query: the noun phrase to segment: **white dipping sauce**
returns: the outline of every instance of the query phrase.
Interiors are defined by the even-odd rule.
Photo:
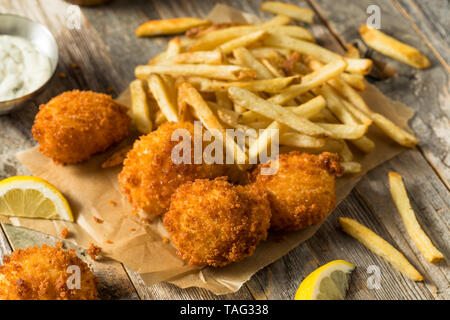
[[[31,42],[21,37],[5,35],[0,35],[0,101],[5,101],[17,98],[25,95],[39,88],[51,75],[51,65],[48,57],[38,51]]]

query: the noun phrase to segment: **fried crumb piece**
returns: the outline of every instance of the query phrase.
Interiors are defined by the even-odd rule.
[[[102,250],[101,247],[97,246],[92,243],[90,243],[90,247],[86,250],[86,252],[91,258],[91,259],[95,260],[97,256],[99,256]]]
[[[328,251],[328,247],[323,247],[325,248],[322,248],[323,253],[324,252]]]
[[[72,63],[71,66],[73,69],[78,69],[79,67],[80,66],[76,63]]]
[[[163,242],[165,243],[169,243],[170,241],[169,242],[169,238],[166,237],[162,237]]]
[[[136,231],[136,229],[132,227],[131,226],[130,231]]]
[[[106,243],[108,244],[112,244],[114,243],[110,240],[106,240]]]
[[[61,72],[60,74],[59,72],[59,77],[62,78],[62,79],[67,77],[67,75],[65,73]]]
[[[115,206],[117,205],[117,202],[113,200],[110,200],[109,203],[110,205]]]
[[[102,163],[101,167],[104,168],[115,167],[113,166],[121,165],[126,157],[127,153],[131,150],[132,146],[127,146],[115,152],[110,156]]]
[[[65,227],[61,230],[61,238],[66,239],[68,237],[69,233],[68,229],[69,228]]]
[[[95,216],[93,216],[94,221],[98,223],[102,223],[105,221]]]

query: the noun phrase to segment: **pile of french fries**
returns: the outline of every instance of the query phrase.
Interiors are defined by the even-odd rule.
[[[253,143],[242,148],[238,147],[233,139],[227,139],[226,144],[240,160],[257,159],[261,151],[271,143],[273,129],[278,129],[280,152],[295,150],[317,153],[327,151],[339,153],[345,173],[361,172],[361,164],[355,161],[350,144],[364,153],[372,152],[376,144],[365,135],[372,124],[379,128],[390,138],[402,146],[413,147],[418,142],[414,135],[402,129],[382,115],[371,110],[358,92],[365,90],[364,75],[368,74],[373,61],[359,57],[358,49],[352,48],[343,56],[318,45],[310,32],[303,27],[291,24],[292,20],[311,23],[314,15],[313,11],[282,3],[269,1],[262,4],[261,9],[276,14],[272,19],[258,25],[248,24],[213,24],[205,19],[185,18],[150,21],[138,28],[137,36],[148,36],[186,32],[186,36],[176,37],[169,42],[166,50],[151,59],[147,65],[136,66],[135,72],[136,80],[131,83],[132,107],[134,121],[138,130],[144,135],[166,121],[185,121],[200,120],[206,128],[224,132],[228,128],[240,130],[254,129],[258,132]]]

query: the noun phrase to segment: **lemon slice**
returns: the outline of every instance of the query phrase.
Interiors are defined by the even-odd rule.
[[[46,181],[40,178],[28,176],[16,176],[0,181],[0,214],[8,216],[34,218],[57,219],[70,221],[74,221],[71,210],[67,201],[61,193],[53,186]]]
[[[295,296],[295,300],[344,300],[348,287],[348,275],[355,269],[355,265],[343,260],[335,260],[320,267],[305,278],[300,285]]]

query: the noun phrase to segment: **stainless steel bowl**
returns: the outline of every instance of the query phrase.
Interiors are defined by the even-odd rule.
[[[36,48],[39,51],[49,58],[51,67],[51,72],[49,77],[41,86],[41,87],[21,97],[10,100],[0,101],[0,114],[5,114],[24,106],[29,99],[38,95],[50,81],[54,74],[58,63],[58,47],[55,39],[51,33],[46,27],[27,18],[10,14],[0,14],[0,35],[5,35],[18,36],[26,39],[32,43]]]

